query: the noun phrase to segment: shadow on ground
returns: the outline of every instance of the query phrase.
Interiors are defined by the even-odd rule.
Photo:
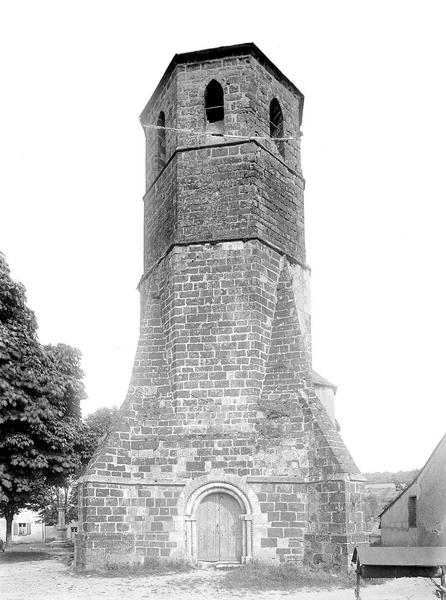
[[[51,555],[43,551],[24,551],[8,550],[3,553],[0,553],[0,564],[9,563],[31,562],[48,560],[52,558]]]
[[[55,547],[50,544],[38,543],[31,543],[29,544],[13,544],[4,552],[0,552],[0,564],[7,563],[5,564],[18,563],[25,563],[42,561],[54,559],[60,560],[70,565],[73,555],[73,550],[72,546]]]

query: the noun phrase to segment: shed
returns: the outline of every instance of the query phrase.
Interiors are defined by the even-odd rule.
[[[382,578],[413,577],[443,577],[446,571],[446,547],[399,547],[368,546],[355,548],[351,562],[356,563],[356,571],[362,578]]]
[[[356,590],[356,598],[359,598],[360,579],[383,578],[419,577],[441,578],[440,585],[436,584],[439,590],[441,599],[446,599],[446,547],[400,547],[366,546],[355,548],[352,558],[352,563],[356,564],[357,583]]]
[[[444,435],[421,470],[411,484],[397,496],[380,514],[380,523],[381,541],[384,546],[402,547],[406,546],[425,547],[446,547],[446,495],[444,491],[446,487],[446,435]]]

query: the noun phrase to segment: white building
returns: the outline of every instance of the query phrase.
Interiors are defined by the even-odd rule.
[[[12,529],[12,542],[16,544],[21,543],[44,542],[56,539],[57,535],[57,530],[56,526],[46,526],[40,521],[40,517],[37,512],[27,509],[23,509],[14,517]],[[77,522],[71,522],[67,527],[67,538],[72,539],[77,532]],[[6,541],[6,519],[0,517],[0,538]]]
[[[380,516],[380,523],[382,546],[446,546],[446,434],[441,440],[426,463],[412,483],[384,509]]]

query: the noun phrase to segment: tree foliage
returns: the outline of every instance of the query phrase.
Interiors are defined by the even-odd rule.
[[[62,506],[65,510],[65,519],[67,524],[78,519],[78,503],[77,498],[78,490],[75,479],[71,476],[65,480],[63,485],[45,485],[38,493],[33,495],[28,507],[38,513],[41,521],[44,525],[52,526],[58,524],[58,508]]]
[[[78,487],[77,480],[92,457],[101,441],[111,430],[113,421],[118,412],[117,408],[102,408],[89,415],[83,422],[82,427],[79,431],[78,456],[80,468],[71,476],[66,478],[62,485],[45,485],[38,494],[33,494],[29,507],[38,512],[41,519],[46,525],[55,525],[58,520],[58,507],[63,506],[67,523],[78,520]]]
[[[0,509],[10,526],[14,515],[29,502],[30,496],[42,490],[45,485],[62,485],[68,476],[80,468],[81,460],[81,429],[80,402],[84,395],[79,351],[64,344],[44,346],[39,343],[37,335],[37,323],[33,312],[27,307],[24,287],[11,279],[9,269],[4,257],[0,252]]]
[[[99,409],[87,416],[85,420],[84,437],[84,447],[82,459],[83,464],[87,464],[90,460],[101,442],[112,430],[113,423],[118,413],[118,409],[116,407],[110,408],[105,407]]]
[[[418,474],[420,470],[418,469],[407,470],[409,471],[387,472],[377,472],[365,473],[364,475],[369,483],[394,483],[398,491],[403,490],[410,485],[415,478]]]

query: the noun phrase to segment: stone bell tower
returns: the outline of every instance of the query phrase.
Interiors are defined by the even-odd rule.
[[[305,259],[303,181],[300,162],[300,133],[304,96],[253,43],[175,55],[140,117],[146,137],[146,192],[144,198],[144,270],[139,286],[141,297],[140,336],[129,391],[112,432],[95,455],[81,483],[79,532],[76,542],[76,564],[89,568],[117,562],[142,563],[149,557],[182,557],[210,563],[294,560],[345,567],[352,545],[363,540],[359,493],[361,478],[328,413],[315,392],[312,375],[308,266]]]

